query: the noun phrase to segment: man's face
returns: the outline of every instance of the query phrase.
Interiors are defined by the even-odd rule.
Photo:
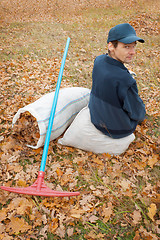
[[[121,42],[118,42],[118,44],[116,48],[115,48],[111,42],[109,44],[109,48],[111,52],[111,57],[123,63],[131,63],[135,54],[135,52],[136,42],[131,43],[129,44],[125,44]]]

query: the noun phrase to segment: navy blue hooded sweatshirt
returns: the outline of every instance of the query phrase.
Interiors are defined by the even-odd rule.
[[[138,94],[137,84],[135,80],[129,72],[127,68],[121,62],[116,60],[112,58],[106,54],[99,56],[95,59],[92,76],[92,86],[89,103],[90,114],[91,116],[91,121],[95,126],[98,129],[105,134],[113,138],[121,138],[129,135],[133,133],[138,123],[144,120],[145,116],[145,106]]]

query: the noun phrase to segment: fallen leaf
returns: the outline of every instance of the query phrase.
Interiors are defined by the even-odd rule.
[[[33,205],[34,205],[32,201],[27,199],[23,197],[19,197],[17,198],[12,200],[10,204],[8,205],[8,209],[11,210],[17,209],[16,210],[17,214],[24,214],[30,212],[31,208],[32,210]]]
[[[133,239],[134,240],[141,240],[141,238],[139,234],[139,231],[136,231],[136,233]]]
[[[64,174],[63,173],[59,167],[58,169],[57,167],[56,172],[58,176],[59,177],[60,177]]]
[[[26,181],[19,179],[17,182],[17,186],[23,187],[27,187]]]
[[[140,211],[135,210],[133,213],[132,219],[133,217],[133,222],[134,224],[138,224],[141,220],[141,215]]]
[[[5,219],[7,216],[7,209],[6,208],[2,208],[4,209],[0,210],[0,222],[4,220],[5,220]]]
[[[109,202],[108,205],[107,209],[104,204],[102,215],[104,216],[103,222],[108,222],[108,221],[113,213],[113,206],[111,202]]]
[[[7,165],[7,170],[9,171],[13,171],[17,173],[22,171],[23,169],[23,167],[17,164],[15,165]]]
[[[155,221],[154,217],[157,211],[157,209],[156,204],[152,203],[148,209],[148,216],[150,217],[152,221]]]
[[[16,234],[16,235],[20,233],[20,232],[22,233],[28,231],[32,229],[32,226],[28,225],[28,224],[22,217],[21,219],[17,217],[13,217],[10,219],[10,223],[9,223],[6,228],[6,232],[9,232],[11,234]]]
[[[125,191],[130,188],[130,186],[131,182],[129,180],[125,179],[123,179],[119,184],[119,186],[120,184],[124,191]]]
[[[92,215],[89,219],[89,220],[91,223],[95,223],[98,219],[98,217],[94,215]]]
[[[0,225],[0,234],[4,233],[5,231],[5,224],[4,226],[1,222]],[[1,238],[0,237],[0,239],[1,239]]]
[[[53,218],[50,223],[49,226],[49,231],[52,233],[56,232],[55,231],[58,227],[58,219],[57,218]]]
[[[157,163],[159,159],[159,155],[157,154],[158,155],[153,154],[155,155],[149,156],[148,163],[148,164],[152,169],[153,167],[156,163]]]
[[[104,165],[103,161],[98,158],[99,157],[95,158],[93,157],[91,161],[99,165]]]
[[[79,219],[82,215],[84,212],[84,210],[78,209],[72,209],[70,213],[70,215],[71,217]]]
[[[64,228],[60,227],[58,229],[57,227],[56,234],[62,239],[64,239],[65,233],[65,228],[63,227]]]
[[[74,228],[70,228],[70,226],[67,230],[67,233],[70,238],[73,234]]]

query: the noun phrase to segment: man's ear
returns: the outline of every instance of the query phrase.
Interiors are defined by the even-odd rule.
[[[108,45],[108,49],[111,51],[113,51],[114,47],[112,43],[113,42],[109,42]]]

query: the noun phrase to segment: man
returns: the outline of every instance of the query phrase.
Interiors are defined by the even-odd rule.
[[[138,38],[134,29],[131,25],[127,23],[123,23],[118,25],[114,27],[109,31],[107,43],[108,43],[108,54],[101,55],[96,58],[94,64],[92,76],[92,88],[90,96],[89,104],[89,108],[91,117],[91,121],[95,127],[105,134],[112,138],[122,138],[131,134],[134,132],[138,123],[143,121],[145,117],[145,106],[143,102],[139,96],[136,82],[128,70],[124,65],[126,63],[131,63],[135,54],[135,50],[137,41],[144,43],[144,39]]]

